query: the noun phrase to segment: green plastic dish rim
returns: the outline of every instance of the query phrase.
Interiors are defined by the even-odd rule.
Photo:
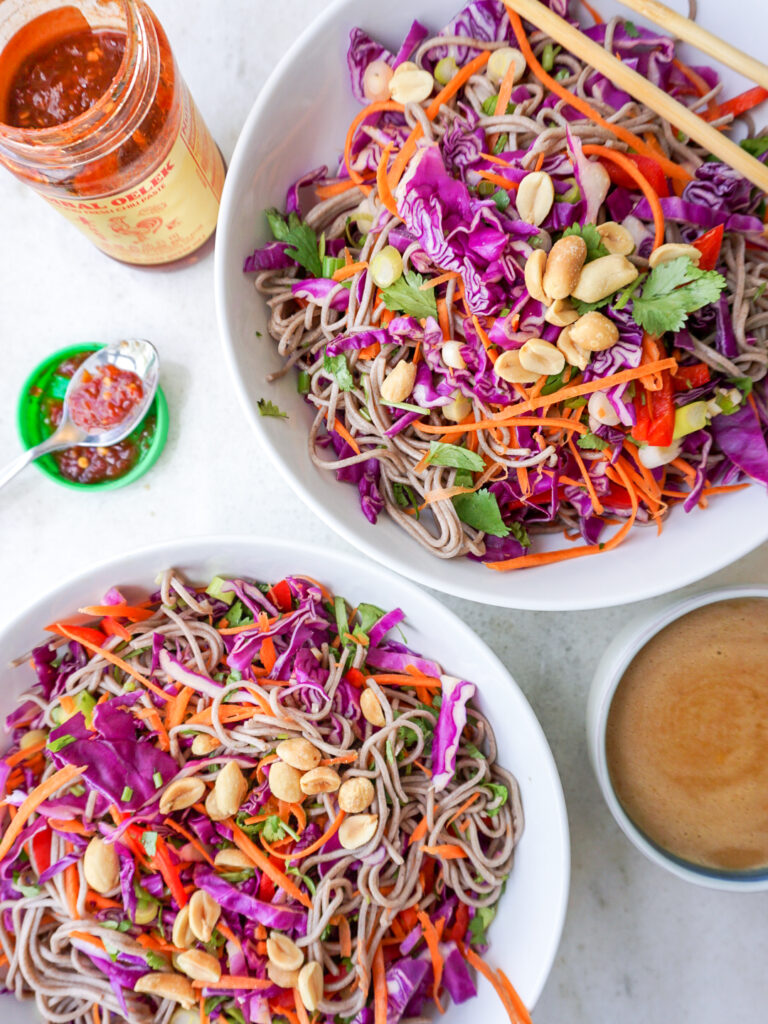
[[[73,489],[93,491],[114,490],[131,484],[147,473],[158,460],[166,444],[169,427],[169,414],[167,401],[162,389],[158,386],[153,403],[146,415],[156,414],[156,424],[150,447],[138,463],[126,474],[116,479],[90,484],[69,480],[60,473],[53,456],[49,455],[36,460],[35,465],[43,473],[58,484]],[[32,415],[29,392],[37,383],[40,377],[52,370],[69,358],[85,351],[96,351],[105,346],[94,343],[81,343],[60,350],[51,354],[35,367],[23,384],[17,408],[17,427],[23,445],[27,450],[43,440],[42,433],[35,439],[40,427],[39,418]]]

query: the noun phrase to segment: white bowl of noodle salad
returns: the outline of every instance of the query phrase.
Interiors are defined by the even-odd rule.
[[[450,0],[432,0],[397,10],[350,0],[331,6],[286,55],[252,108],[229,171],[217,241],[216,286],[222,340],[240,398],[269,454],[299,495],[335,530],[371,557],[435,589],[494,605],[550,609],[591,607],[638,600],[690,583],[747,552],[767,537],[768,435],[768,244],[763,233],[765,200],[750,184],[529,25],[510,18],[501,0],[476,0],[457,13]],[[647,26],[625,19],[596,21],[583,8],[578,15],[586,31],[657,84],[725,129],[743,112],[732,133],[764,159],[768,141],[760,133],[763,90],[742,95],[749,84]],[[749,3],[736,21],[721,4],[701,2],[698,17],[707,27],[750,50]],[[598,17],[618,14],[617,5],[598,2]],[[568,13],[568,0],[549,0],[555,12]]]
[[[17,1005],[11,993],[35,999],[46,1020],[213,1021],[308,1020],[319,1006],[322,1021],[340,1013],[363,1023],[433,1014],[438,997],[450,1024],[476,1013],[489,1020],[523,1021],[540,994],[555,957],[564,919],[569,879],[568,825],[560,780],[544,734],[524,696],[497,658],[457,617],[415,586],[357,558],[278,541],[212,537],[159,545],[105,562],[52,589],[0,633],[0,689],[7,736],[0,766],[4,794],[0,857],[4,1013],[11,1024],[37,1020],[34,1004]],[[374,990],[384,993],[385,1008],[374,1009]]]

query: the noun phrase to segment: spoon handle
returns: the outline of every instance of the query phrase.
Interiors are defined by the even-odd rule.
[[[67,442],[62,443],[61,439],[56,440],[55,435],[46,441],[25,451],[0,471],[0,489],[23,469],[38,458],[67,446]]]

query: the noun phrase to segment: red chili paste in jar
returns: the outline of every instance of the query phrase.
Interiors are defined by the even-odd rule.
[[[30,129],[42,129],[69,122],[92,107],[108,90],[120,67],[126,43],[125,34],[116,32],[84,30],[70,34],[33,52],[23,61],[12,80],[7,100],[7,121],[11,126]]]

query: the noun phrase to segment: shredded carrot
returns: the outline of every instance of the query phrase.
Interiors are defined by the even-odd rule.
[[[495,349],[486,332],[480,323],[476,315],[472,315],[472,320],[473,324],[491,362],[495,363],[497,356]]]
[[[349,921],[346,916],[342,914],[336,920],[339,933],[340,951],[341,956],[351,958],[352,954],[352,944],[351,929]]]
[[[92,1014],[93,1024],[101,1024],[101,1019],[99,1009],[97,1004],[93,1002],[92,1007]]]
[[[175,698],[168,708],[166,718],[166,728],[168,731],[181,725],[185,717],[190,699],[195,691],[190,687],[185,686]]]
[[[446,300],[443,298],[437,298],[438,322],[445,340],[450,339],[450,324]]]
[[[681,471],[687,479],[693,483],[696,478],[696,470],[681,458],[677,458],[671,462],[671,465]]]
[[[428,777],[432,778],[432,771],[420,762],[418,760],[414,760],[414,764]]]
[[[542,150],[539,154],[534,170],[536,172],[540,172],[543,166],[545,158],[545,154]]]
[[[358,355],[359,358],[365,360],[374,360],[381,350],[381,346],[380,342],[376,341],[362,349],[359,350]]]
[[[60,789],[74,781],[85,771],[85,767],[75,767],[71,765],[66,765],[32,790],[20,806],[17,813],[5,831],[0,842],[0,862],[5,858],[28,819],[41,804]]]
[[[219,919],[216,925],[216,929],[242,953],[242,945],[240,940],[231,930],[230,928]]]
[[[334,820],[322,835],[313,843],[300,851],[285,853],[274,851],[275,855],[283,859],[291,862],[300,860],[322,848],[326,842],[336,834],[346,815],[344,811],[340,810]]]
[[[492,428],[506,425],[501,418],[495,419],[475,421],[466,421],[455,426],[434,426],[430,424],[415,424],[420,431],[429,434],[443,434],[446,440],[452,436],[466,432]],[[570,421],[563,417],[548,417],[543,416],[515,416],[514,421],[514,426],[537,426],[569,431],[574,431],[582,434],[588,432],[588,428],[577,421]],[[542,400],[536,396],[537,400],[527,400],[533,405],[539,406]]]
[[[80,890],[80,877],[77,863],[67,865],[64,871],[64,885],[67,904],[71,917],[75,920],[81,919],[77,907]],[[74,850],[74,846],[69,842],[65,842],[65,850],[67,854],[71,854]]]
[[[342,424],[338,418],[335,418],[332,429],[351,447],[356,454],[361,454],[359,446],[356,441],[348,431],[346,427]]]
[[[455,271],[448,271],[424,282],[418,289],[424,291],[436,288],[436,287],[453,279],[460,279],[460,274]]]
[[[385,111],[403,111],[403,106],[393,101],[379,101],[370,104],[358,113],[351,123],[345,140],[344,155],[345,164],[351,180],[358,185],[365,195],[371,194],[372,187],[364,183],[365,179],[352,165],[352,149],[358,128],[373,114]]]
[[[667,176],[691,181],[692,176],[680,166],[669,159],[660,157],[639,137],[622,126],[605,120],[598,111],[582,98],[573,93],[545,71],[534,54],[520,18],[515,11],[505,4],[520,49],[525,57],[529,69],[549,90],[557,95],[589,120],[609,131],[639,153],[653,158],[662,168]]]
[[[507,992],[520,1021],[524,1024],[533,1024],[527,1009],[516,990],[501,968],[498,968],[498,975],[503,985]]]
[[[444,961],[439,949],[439,938],[436,928],[427,914],[423,910],[418,910],[417,914],[430,955],[432,963],[434,976],[433,985],[433,997],[438,1008],[442,1010],[438,997],[438,994],[442,980]]]
[[[170,747],[170,741],[165,727],[156,708],[155,707],[143,709],[136,713],[136,717],[145,720],[148,724],[151,730],[155,731],[158,736],[158,744],[161,750],[168,751]]]
[[[201,990],[199,998],[199,1024],[209,1024],[209,1017],[205,1009],[206,998],[202,990]]]
[[[223,723],[228,723],[242,721],[253,717],[261,713],[261,709],[242,705],[231,705],[221,704],[218,710],[218,719]],[[212,725],[212,709],[209,707],[188,718],[184,724],[185,726],[206,725]]]
[[[89,933],[77,931],[70,932],[70,938],[72,938],[87,943],[99,948],[100,950],[104,951],[104,944],[101,939]]]
[[[263,665],[268,673],[272,671],[277,660],[277,654],[273,638],[267,635],[262,642],[260,650],[260,657]],[[270,714],[272,713],[270,708]]]
[[[123,903],[110,899],[99,894],[92,890],[89,890],[86,895],[86,905],[90,904],[100,910],[107,909],[123,909]]]
[[[100,647],[81,637],[74,636],[64,626],[60,626],[61,633],[69,639],[80,644],[93,653],[99,655],[112,664],[128,674],[135,680],[140,683],[164,701],[169,701],[169,695],[140,673],[135,670],[131,665],[111,652]]]
[[[144,608],[137,606],[122,604],[115,605],[90,606],[79,609],[81,613],[100,617],[104,616],[125,618],[132,622],[139,622],[151,618],[154,613],[152,609]]]
[[[588,144],[583,146],[584,153],[588,155],[595,155],[615,164],[620,167],[637,183],[648,202],[652,212],[655,230],[654,250],[663,244],[665,235],[665,225],[664,216],[659,197],[657,193],[635,163],[622,153],[604,146]],[[657,155],[655,158],[658,163],[659,159]]]
[[[204,858],[211,866],[215,866],[214,861],[203,844],[187,830],[173,819],[169,817],[164,820],[164,824],[171,828],[187,840]]]
[[[424,816],[414,829],[408,840],[408,846],[422,839],[426,834],[428,828],[428,824],[426,816]]]
[[[307,1012],[297,987],[296,986],[293,990],[294,1001],[297,1017],[300,1024],[310,1024]]]
[[[426,854],[446,860],[466,859],[468,855],[464,849],[454,844],[441,844],[433,846],[422,845],[419,849]]]
[[[743,489],[751,486],[750,482],[740,484],[724,486],[705,487],[702,492],[703,495],[707,497],[720,494],[743,490]]]
[[[73,819],[49,819],[49,826],[56,831],[66,833],[77,834],[85,837],[92,836],[94,829],[89,829],[80,821]]]
[[[569,436],[567,443],[573,457],[576,462],[582,476],[585,485],[594,511],[596,515],[603,515],[604,509],[595,490],[593,482],[587,470],[582,457],[577,447],[574,443],[572,436]]]
[[[357,760],[357,753],[350,753],[348,754],[342,755],[332,758],[324,759],[320,761],[320,766],[330,766],[336,764],[350,764]]]
[[[350,190],[355,187],[357,183],[350,178],[340,179],[340,180],[316,186],[315,191],[316,196],[320,199],[325,199],[332,198]]]
[[[520,183],[496,173],[481,169],[477,171],[477,175],[504,190],[517,190]]]
[[[359,261],[347,265],[336,270],[333,274],[333,280],[339,282],[349,279],[368,267],[367,261]]]
[[[587,0],[580,0],[581,4],[588,12],[593,19],[596,24],[602,24],[603,20],[599,13],[595,10]]]
[[[257,867],[271,879],[273,883],[283,889],[293,898],[309,909],[311,908],[311,901],[308,896],[299,889],[292,880],[270,861],[230,817],[226,823],[232,830],[234,842],[254,863]]]
[[[273,983],[270,979],[261,979],[250,976],[230,975],[226,975],[222,974],[218,982],[207,981],[192,981],[193,988],[228,989],[255,990],[263,990],[272,987]]]
[[[462,804],[446,824],[446,828],[450,826],[454,822],[479,798],[480,794],[479,792],[475,792]]]
[[[410,676],[406,674],[403,675],[395,673],[385,673],[370,676],[373,680],[382,685],[396,686],[399,685],[417,688],[428,688],[441,686],[440,680],[433,677],[423,676]]]
[[[41,740],[5,758],[5,762],[10,768],[32,757],[45,748],[46,744],[46,740]]]
[[[99,627],[106,635],[114,635],[119,637],[126,642],[131,641],[131,634],[124,626],[115,619],[106,615],[100,620]]]
[[[509,993],[502,981],[490,967],[469,947],[464,947],[463,943],[458,943],[460,951],[469,964],[473,967],[489,981],[499,996],[513,1024],[526,1024],[530,1019],[525,1010],[525,1016],[521,1018],[518,1014],[515,1006],[512,1001]]]
[[[372,969],[374,992],[374,1024],[386,1024],[388,1011],[388,996],[383,946],[379,945],[374,953],[372,965]]]
[[[378,192],[378,197],[387,210],[395,217],[400,217],[395,200],[389,185],[387,174],[388,162],[392,147],[391,145],[385,147],[378,165],[377,170],[376,180]]]

